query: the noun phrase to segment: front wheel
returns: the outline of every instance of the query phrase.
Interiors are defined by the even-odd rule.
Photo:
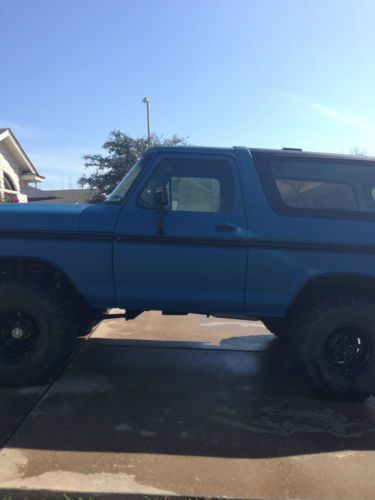
[[[364,399],[370,394],[375,393],[375,302],[369,299],[349,295],[322,298],[303,309],[296,317],[291,327],[289,338],[290,346],[295,356],[304,364],[309,375],[316,385],[328,393],[340,399]]]
[[[65,359],[73,349],[75,342],[72,334],[73,322],[69,304],[59,290],[45,284],[39,284],[32,282],[10,282],[0,284],[0,384],[11,386],[25,385],[45,382],[53,373],[57,371]]]

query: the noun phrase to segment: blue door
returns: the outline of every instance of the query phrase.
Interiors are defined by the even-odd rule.
[[[165,154],[159,153],[138,183],[139,188],[131,195],[118,219],[114,248],[114,272],[116,283],[116,292],[119,305],[124,308],[147,310],[151,309],[181,312],[243,312],[246,275],[247,246],[246,229],[246,219],[239,177],[234,154]],[[167,205],[161,209],[155,197],[155,189],[164,193]]]

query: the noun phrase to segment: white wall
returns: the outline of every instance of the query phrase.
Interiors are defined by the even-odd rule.
[[[0,146],[0,193],[4,193],[4,178],[3,173],[6,172],[11,179],[16,189],[17,196],[20,202],[27,202],[27,198],[25,195],[21,195],[21,189],[19,175],[21,174],[19,166],[17,164],[6,149]]]

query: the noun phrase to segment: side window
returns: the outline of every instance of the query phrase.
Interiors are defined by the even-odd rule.
[[[304,181],[293,179],[285,179],[275,178],[277,188],[284,204],[289,207],[312,209],[350,210],[358,210],[358,205],[356,200],[355,193],[352,187],[344,184],[331,182],[322,182]]]
[[[171,196],[171,207],[172,211],[190,211],[213,212],[220,212],[220,200],[221,196],[220,191],[220,181],[216,178],[194,177],[184,177],[172,176],[170,188]]]
[[[232,167],[229,162],[208,160],[183,160],[171,159],[162,161],[155,170],[139,196],[138,205],[144,208],[155,208],[153,196],[155,187],[166,187],[169,195],[169,207],[170,211],[209,212],[227,211],[233,209],[233,180]]]
[[[335,212],[373,212],[375,208],[374,200],[370,186],[375,186],[375,167],[367,164],[357,164],[342,162],[338,160],[331,161],[323,159],[319,160],[287,159],[272,159],[269,164],[269,170],[281,203],[285,207],[297,212],[301,210]],[[372,178],[372,184],[369,183]]]

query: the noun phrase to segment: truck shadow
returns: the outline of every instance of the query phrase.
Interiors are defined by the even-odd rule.
[[[89,339],[63,375],[46,394],[7,446],[28,449],[59,450],[63,451],[133,453],[210,456],[246,458],[265,458],[349,450],[375,450],[375,403],[373,398],[364,404],[345,403],[327,400],[316,394],[310,384],[294,370],[286,357],[282,343],[275,339],[262,335],[247,339],[236,337],[224,339],[221,347],[211,347],[195,342],[172,342],[137,340],[113,340]],[[249,347],[243,351],[244,341]]]

